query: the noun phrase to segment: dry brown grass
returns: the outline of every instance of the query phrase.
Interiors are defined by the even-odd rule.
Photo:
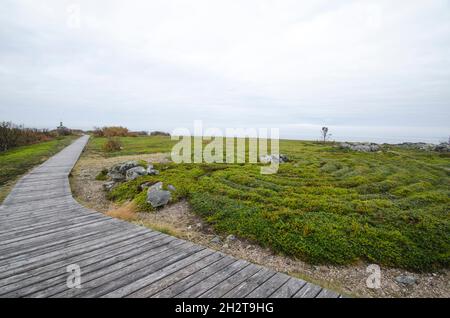
[[[175,226],[168,224],[165,222],[152,221],[148,221],[139,220],[139,221],[134,223],[140,226],[146,227],[152,230],[166,234],[172,236],[182,239],[189,239],[189,236]]]
[[[127,221],[133,221],[137,220],[136,209],[134,203],[130,202],[123,205],[116,209],[111,210],[105,213],[107,215],[111,217]]]

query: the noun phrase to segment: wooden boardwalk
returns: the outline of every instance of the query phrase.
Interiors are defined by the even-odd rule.
[[[68,176],[88,140],[88,136],[83,136],[72,144],[21,179],[0,208],[0,297],[215,297],[255,298],[278,297],[341,297],[334,292],[272,270],[240,260],[192,243],[106,216],[81,206],[72,198]],[[77,264],[81,270],[81,288],[67,288],[69,274],[67,266]]]

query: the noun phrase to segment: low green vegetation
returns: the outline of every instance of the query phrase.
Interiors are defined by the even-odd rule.
[[[14,148],[4,152],[0,152],[0,202],[4,200],[12,183],[20,176],[27,172],[31,168],[43,162],[51,156],[58,152],[71,143],[77,137],[73,136],[67,136],[65,137],[59,137],[53,140],[36,144]]]
[[[97,175],[95,179],[98,181],[104,181],[108,179],[107,173],[108,175],[108,169],[104,168],[106,169],[104,169]]]
[[[399,267],[419,271],[429,271],[450,266],[450,223],[449,214],[450,192],[450,158],[448,154],[409,150],[393,147],[384,147],[383,151],[375,153],[358,153],[340,149],[329,144],[295,141],[281,141],[281,152],[288,155],[292,161],[281,165],[277,175],[261,175],[259,164],[160,164],[155,166],[161,173],[157,176],[145,176],[118,186],[109,195],[111,199],[119,202],[134,201],[141,210],[152,210],[146,202],[146,191],[139,186],[144,183],[162,181],[166,187],[170,184],[176,187],[172,201],[187,199],[195,212],[211,224],[218,232],[237,235],[279,252],[317,264],[349,264],[362,260],[386,266]],[[170,151],[172,144],[169,139],[144,138],[122,138],[126,154],[151,152]],[[94,150],[100,142],[94,139],[90,147]]]
[[[105,146],[108,142],[108,138],[102,137],[92,137],[88,146],[87,152],[94,153],[109,157],[129,155],[151,153],[161,153],[170,152],[172,147],[176,144],[176,141],[171,141],[171,137],[161,136],[156,136],[152,137],[117,137],[117,141],[120,143],[121,149],[106,149]]]

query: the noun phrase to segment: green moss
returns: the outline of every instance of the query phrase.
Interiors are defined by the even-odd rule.
[[[155,166],[162,173],[158,176],[146,176],[119,186],[111,192],[110,197],[118,201],[133,200],[141,210],[152,211],[146,202],[146,191],[140,189],[139,185],[145,182],[163,182],[165,186],[174,184],[173,203],[184,198],[189,201],[194,211],[219,232],[231,233],[250,240],[284,254],[295,256],[312,263],[325,264],[350,264],[361,259],[385,266],[391,266],[420,271],[428,271],[448,267],[450,250],[450,227],[449,210],[450,202],[449,157],[436,154],[397,149],[393,152],[370,154],[341,151],[327,145],[294,141],[281,141],[281,152],[286,154],[293,160],[289,163],[281,165],[277,175],[260,175],[260,165],[242,164],[161,164]]]

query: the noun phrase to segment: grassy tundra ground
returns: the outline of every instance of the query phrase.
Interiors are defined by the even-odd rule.
[[[68,136],[49,141],[31,145],[19,147],[0,153],[0,202],[4,201],[12,186],[19,177],[35,166],[43,162],[53,155],[61,150],[73,141],[76,137],[72,136]]]
[[[194,212],[210,224],[219,233],[234,234],[284,254],[296,257],[314,264],[351,264],[361,260],[389,266],[419,271],[430,271],[441,268],[448,268],[450,256],[450,223],[448,206],[450,202],[449,155],[399,149],[394,147],[388,148],[379,153],[358,153],[340,150],[330,145],[296,141],[281,141],[280,150],[291,158],[291,162],[280,166],[279,172],[274,175],[260,175],[259,165],[223,164],[161,164],[157,167],[162,173],[158,176],[148,176],[120,185],[109,196],[117,202],[134,201],[141,210],[152,210],[145,202],[146,193],[139,190],[140,183],[161,181],[176,186],[174,202],[186,198]],[[169,138],[159,137],[122,138],[124,155],[169,151],[174,143]],[[92,139],[89,151],[99,153],[104,139]],[[116,156],[123,153],[103,154]]]

